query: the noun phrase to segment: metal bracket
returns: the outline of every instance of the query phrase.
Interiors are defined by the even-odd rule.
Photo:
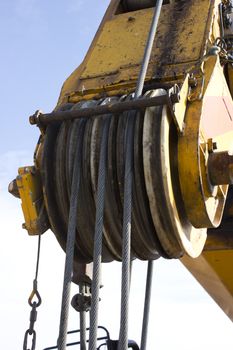
[[[178,103],[180,99],[178,90],[173,93],[168,93],[163,95],[149,98],[139,98],[132,100],[128,101],[118,102],[93,107],[74,110],[59,111],[55,111],[51,113],[44,114],[36,112],[35,114],[29,117],[30,124],[39,126],[43,125],[47,125],[51,123],[55,122],[85,118],[89,118],[94,116],[98,116],[106,114],[118,114],[126,111],[142,109],[149,107],[163,105],[167,104],[169,108],[173,110],[171,107],[174,103]]]
[[[182,133],[184,128],[184,121],[187,104],[189,92],[189,81],[190,77],[188,73],[184,81],[181,89],[179,93],[179,97],[180,97],[179,103],[175,104],[174,107],[174,120],[179,132]]]

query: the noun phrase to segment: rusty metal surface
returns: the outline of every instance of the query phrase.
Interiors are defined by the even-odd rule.
[[[18,189],[16,179],[15,179],[11,181],[8,187],[8,192],[17,198],[20,198],[19,190]]]
[[[211,184],[214,185],[232,184],[233,182],[233,156],[231,155],[226,151],[224,152],[213,152],[209,155],[208,162],[208,171]]]
[[[233,218],[228,218],[230,219],[224,219],[219,227],[214,229],[208,229],[207,241],[206,242],[204,249],[206,251],[230,250],[233,250]]]
[[[104,28],[80,78],[82,84],[86,89],[90,88],[90,78],[102,77],[102,86],[109,85],[129,80],[136,79],[142,57],[147,34],[153,13],[153,9],[147,9],[128,14],[123,14],[116,16],[110,21],[106,22]],[[167,73],[178,76],[184,74],[183,68],[181,63],[193,62],[194,64],[202,56],[204,48],[206,24],[210,7],[210,1],[197,1],[181,2],[164,5],[162,11],[157,34],[151,58],[151,62],[147,78],[149,79],[161,77],[164,81],[166,75],[166,66],[172,65],[174,72]],[[101,82],[94,81],[96,87]]]
[[[88,95],[90,99],[99,94],[111,95],[113,90],[123,93],[134,86],[139,72],[147,35],[153,12],[151,8],[125,13],[117,13],[118,1],[113,1],[102,24],[88,53],[80,69],[76,70],[66,82],[60,97],[60,102],[68,99],[73,103]],[[198,0],[180,1],[172,3],[164,3],[158,29],[146,80],[153,80],[161,82],[182,81],[188,72],[193,71],[198,74],[200,69],[200,59],[204,54],[208,37],[211,30],[210,26],[214,7],[217,1]]]

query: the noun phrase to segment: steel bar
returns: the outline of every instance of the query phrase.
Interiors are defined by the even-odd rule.
[[[107,114],[116,114],[121,113],[125,111],[141,109],[148,107],[163,105],[167,104],[170,108],[171,104],[179,102],[179,93],[175,93],[170,95],[166,94],[159,96],[148,98],[139,98],[134,100],[128,101],[118,102],[110,104],[80,109],[76,110],[56,111],[49,113],[44,114],[40,112],[37,112],[33,115],[29,117],[30,124],[35,125],[47,125],[53,122],[71,120],[83,118],[87,118],[100,115]]]
[[[80,350],[86,350],[86,311],[80,311],[79,316],[80,314]],[[85,291],[85,285],[84,283],[80,283],[79,286],[79,290],[80,294],[84,295]]]
[[[146,284],[145,298],[144,305],[144,310],[142,327],[141,340],[141,345],[140,350],[146,350],[147,348],[147,343],[148,329],[149,321],[150,305],[151,297],[152,285],[153,271],[154,261],[148,261],[147,277]]]

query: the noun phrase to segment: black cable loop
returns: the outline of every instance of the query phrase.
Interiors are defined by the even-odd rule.
[[[41,305],[42,301],[42,300],[37,288],[37,280],[34,280],[33,283],[33,289],[28,299],[28,302],[31,307],[33,307],[33,306],[35,302],[36,301],[33,301],[34,296],[35,297],[37,298],[36,307],[39,307]]]

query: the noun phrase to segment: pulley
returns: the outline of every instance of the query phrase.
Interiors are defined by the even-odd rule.
[[[64,123],[60,126],[50,125],[46,132],[42,164],[43,171],[42,176],[44,184],[44,192],[47,199],[47,208],[53,229],[63,248],[67,229],[68,214],[72,168],[76,140],[80,135],[80,127],[84,122],[85,126],[83,137],[82,159],[80,164],[82,177],[78,212],[76,250],[78,260],[88,262],[92,260],[94,227],[96,206],[95,200],[96,194],[99,152],[103,122],[103,117],[96,117],[86,121],[82,120]],[[104,240],[103,253],[104,261],[121,260],[121,240],[123,200],[125,140],[128,126],[126,114],[117,116],[112,116],[108,136],[108,159],[106,193]],[[142,116],[138,114],[134,139],[135,149],[135,164],[133,221],[132,225],[134,233],[132,243],[133,255],[143,259],[158,257],[158,251],[162,251],[154,229],[146,194],[141,187],[145,187],[143,171],[141,137],[142,139]],[[75,109],[97,104],[94,100],[71,107]],[[113,97],[99,102],[100,104],[111,103],[118,98]]]
[[[161,255],[168,257],[179,257],[185,253],[194,256],[200,254],[204,244],[206,236],[205,230],[194,228],[187,218],[184,210],[178,176],[177,160],[178,140],[176,127],[166,106],[159,106],[137,113],[134,134],[134,159],[132,233],[132,256],[141,259],[155,259]],[[53,230],[61,244],[65,247],[65,239],[67,227],[73,157],[77,138],[83,137],[82,159],[80,163],[82,177],[78,211],[76,247],[76,259],[87,262],[92,261],[94,222],[96,207],[96,195],[99,152],[104,117],[94,117],[87,120],[80,119],[73,122],[65,122],[60,125],[50,125],[46,131],[42,164],[42,177],[48,212]],[[122,224],[123,197],[124,179],[124,159],[128,124],[126,112],[117,116],[113,115],[111,119],[108,137],[107,176],[103,255],[103,261],[120,260],[122,240],[121,236]],[[114,97],[99,101],[89,101],[72,106],[72,110],[98,104],[114,103],[119,98]],[[146,93],[149,97],[165,93],[161,89]],[[85,124],[83,136],[80,136],[80,127]]]

